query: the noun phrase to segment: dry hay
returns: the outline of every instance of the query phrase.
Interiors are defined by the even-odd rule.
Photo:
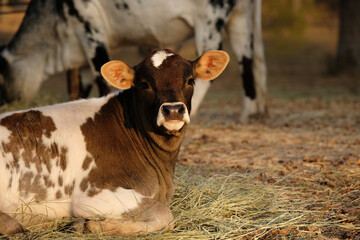
[[[359,192],[344,192],[338,195],[334,194],[319,196],[314,193],[315,187],[309,188],[309,183],[305,180],[290,185],[291,178],[281,178],[264,181],[264,172],[259,171],[241,172],[237,169],[223,168],[215,172],[209,173],[209,166],[188,166],[178,165],[175,178],[176,191],[171,205],[171,209],[175,217],[175,227],[173,231],[148,234],[146,239],[272,239],[280,236],[288,238],[321,238],[328,234],[328,229],[346,231],[349,237],[355,237],[360,231],[359,219],[342,218],[334,209],[352,194],[359,194]],[[64,219],[35,225],[28,227],[29,233],[14,235],[8,239],[33,239],[37,238],[48,239],[113,239],[119,236],[104,236],[100,234],[79,234],[72,232],[70,226],[72,219]],[[143,239],[143,236],[135,237],[130,236],[123,239]],[[359,198],[352,199],[359,204]],[[357,184],[354,189],[360,189]],[[316,193],[321,195],[321,191]]]

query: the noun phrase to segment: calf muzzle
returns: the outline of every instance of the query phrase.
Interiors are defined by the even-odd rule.
[[[157,124],[159,127],[162,126],[171,131],[175,130],[179,130],[183,127],[185,123],[189,123],[190,121],[189,114],[187,108],[185,104],[181,102],[176,102],[172,103],[164,103],[160,106],[157,119]]]

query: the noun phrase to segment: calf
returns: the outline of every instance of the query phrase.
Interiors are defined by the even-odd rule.
[[[108,0],[104,1],[96,0],[32,0],[19,29],[7,46],[0,50],[0,75],[4,76],[3,90],[0,86],[0,102],[10,101],[21,98],[29,99],[36,95],[41,83],[51,75],[71,69],[89,65],[95,77],[100,89],[100,94],[108,93],[108,89],[99,76],[100,67],[109,60],[110,53],[120,47],[128,45],[146,46],[152,48],[175,46],[180,46],[191,37],[195,39],[196,50],[199,55],[208,50],[221,50],[223,32],[227,32],[243,81],[244,97],[241,121],[246,122],[250,114],[265,112],[266,83],[266,71],[261,30],[261,0],[148,0],[144,1],[122,0]],[[195,112],[210,85],[209,81],[203,81],[197,80],[193,101],[193,113]],[[84,84],[84,97],[90,88]]]
[[[102,98],[77,101],[0,115],[0,203],[0,233],[7,234],[23,231],[24,227],[18,222],[27,223],[35,218],[79,217],[88,219],[85,224],[90,231],[103,231],[107,234],[122,234],[151,232],[163,229],[171,223],[173,216],[168,207],[173,194],[173,173],[180,145],[187,125],[190,121],[191,101],[194,85],[194,77],[207,81],[216,78],[225,68],[229,60],[228,54],[221,51],[209,51],[193,62],[188,61],[170,50],[152,51],[141,63],[132,68],[122,61],[110,61],[101,67],[101,74],[111,85],[124,91],[114,93]]]

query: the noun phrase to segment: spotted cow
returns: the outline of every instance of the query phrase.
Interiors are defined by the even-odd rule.
[[[32,0],[29,5],[23,21],[19,29],[8,45],[0,51],[0,72],[4,78],[3,89],[0,88],[0,103],[20,98],[28,99],[33,97],[37,92],[42,82],[53,74],[86,65],[90,66],[95,76],[102,96],[107,93],[108,89],[99,76],[100,67],[109,60],[109,54],[119,47],[129,45],[146,46],[150,48],[178,46],[194,36],[197,54],[210,50],[220,50],[223,40],[223,32],[227,32],[233,50],[241,73],[245,92],[241,117],[241,122],[246,122],[249,115],[257,113],[265,113],[266,77],[266,71],[261,31],[261,0],[129,0],[109,0],[105,1],[95,0]],[[193,114],[197,110],[201,101],[210,85],[208,81],[196,80],[195,91],[193,101]],[[90,87],[84,85],[83,96],[87,96]]]
[[[168,206],[172,198],[174,189],[172,180],[179,148],[187,125],[190,121],[191,101],[194,86],[194,77],[207,81],[216,78],[225,68],[230,58],[224,51],[209,51],[193,62],[186,60],[169,49],[152,51],[142,62],[132,68],[122,61],[111,61],[102,66],[100,74],[113,86],[122,90],[100,98],[76,101],[22,111],[0,114],[0,233],[7,234],[24,231],[23,225],[33,221],[48,218],[76,217],[85,219],[83,228],[92,232],[101,231],[110,234],[142,233],[156,231],[171,225],[173,218]]]

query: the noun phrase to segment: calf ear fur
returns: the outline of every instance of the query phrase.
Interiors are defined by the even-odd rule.
[[[199,78],[203,80],[212,80],[219,76],[223,71],[226,67],[230,59],[228,54],[226,52],[222,51],[212,50],[214,51],[209,51],[202,54],[194,63],[194,76],[195,78]]]
[[[121,61],[115,60],[117,61],[110,61],[104,64],[101,68],[101,74],[106,81],[110,84],[116,88],[125,90],[126,89],[130,89],[133,84],[134,74],[135,74],[134,70],[125,63]]]

